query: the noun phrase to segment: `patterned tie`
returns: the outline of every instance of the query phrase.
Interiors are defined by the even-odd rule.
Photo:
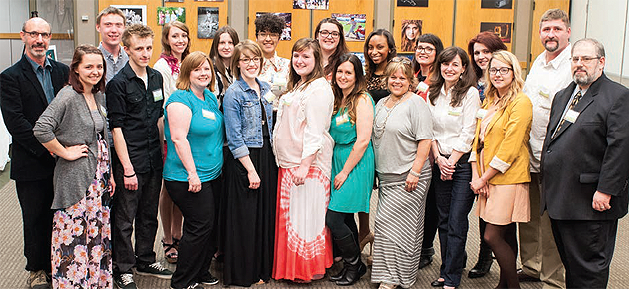
[[[567,111],[568,111],[572,110],[574,106],[576,106],[582,95],[580,90],[575,96],[569,106]],[[551,138],[552,139],[554,139],[559,131],[560,131],[566,119],[565,116],[561,119],[561,120],[557,128],[553,134]]]

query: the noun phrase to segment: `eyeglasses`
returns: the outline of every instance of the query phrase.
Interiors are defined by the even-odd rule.
[[[22,30],[23,32],[27,34],[31,37],[34,38],[38,38],[38,36],[42,35],[42,38],[46,39],[50,38],[52,34],[47,32],[42,32],[30,31]]]
[[[279,38],[280,35],[277,33],[259,32],[257,36],[263,39],[266,39],[268,37],[271,39],[275,39]]]
[[[393,57],[395,58],[391,59],[391,62],[402,63],[407,65],[411,65],[412,64],[410,60],[408,58],[402,57]]]
[[[427,47],[419,46],[416,49],[416,51],[422,53],[431,54],[435,49],[431,47],[425,46]]]
[[[577,64],[580,60],[583,64],[588,64],[592,62],[592,61],[596,59],[600,59],[602,57],[592,57],[584,56],[578,57],[580,56],[574,56],[576,57],[572,57],[571,60],[573,64]]]
[[[250,64],[252,60],[255,63],[259,63],[261,59],[260,57],[255,57],[251,58],[242,58],[238,60],[244,64]]]
[[[324,38],[328,38],[326,37],[330,36],[334,39],[336,39],[340,37],[340,33],[336,31],[331,32],[326,30],[321,30],[323,31],[319,31],[319,35]]]
[[[506,75],[508,74],[510,70],[514,70],[511,68],[503,67],[498,69],[494,68],[490,68],[488,71],[490,75],[494,75],[498,73],[501,75]]]

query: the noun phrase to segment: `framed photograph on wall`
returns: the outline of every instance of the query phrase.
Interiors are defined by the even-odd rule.
[[[400,7],[428,7],[428,0],[397,0],[397,6]]]
[[[57,54],[56,45],[49,45],[48,50],[46,52],[46,57],[50,58],[51,59],[56,61],[57,59]]]
[[[416,39],[422,34],[422,20],[402,20],[401,41],[400,47],[401,51],[407,51],[414,52],[416,49],[417,43]]]
[[[481,0],[481,8],[490,9],[512,9],[512,0]]]
[[[158,25],[162,26],[166,24],[176,20],[185,23],[186,19],[185,8],[181,7],[157,7],[157,21]]]
[[[293,9],[301,9],[322,10],[328,10],[329,8],[329,1],[331,0],[293,0]]]
[[[511,35],[512,23],[503,23],[485,22],[481,22],[481,26],[480,31],[481,32],[487,31],[492,32],[498,36],[502,41],[504,43],[511,43]]]
[[[214,38],[215,34],[219,27],[219,7],[198,7],[198,21],[197,34],[199,39],[210,39]]]
[[[343,26],[343,30],[345,34],[345,41],[365,41],[366,14],[350,14],[332,13],[330,16],[340,22]]]
[[[136,23],[147,25],[147,5],[110,5],[120,9],[124,13],[126,20],[126,26],[129,26],[133,24],[138,24]]]

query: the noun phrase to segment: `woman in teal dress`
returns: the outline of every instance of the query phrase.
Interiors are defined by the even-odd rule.
[[[371,97],[366,91],[366,82],[360,60],[354,54],[346,54],[341,56],[332,73],[332,86],[335,98],[334,103],[334,112],[330,127],[330,133],[335,142],[332,164],[332,190],[326,218],[326,224],[330,230],[344,263],[344,267],[338,275],[331,276],[330,280],[341,286],[351,285],[358,281],[366,272],[366,265],[361,261],[357,227],[354,218],[354,213],[361,212],[369,212],[369,202],[373,185],[375,167],[374,162],[374,152],[370,141],[374,114],[374,103]]]

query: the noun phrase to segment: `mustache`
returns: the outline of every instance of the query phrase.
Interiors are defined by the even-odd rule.
[[[33,44],[32,47],[35,48],[45,48],[45,47],[44,43],[35,43],[37,44]]]

